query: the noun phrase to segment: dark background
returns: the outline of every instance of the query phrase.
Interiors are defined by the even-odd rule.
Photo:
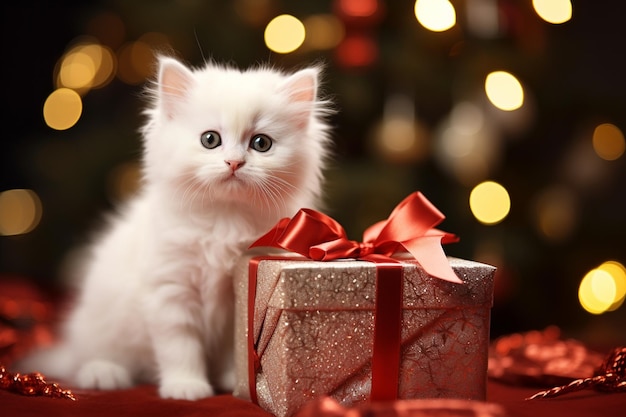
[[[584,311],[577,300],[578,283],[588,271],[611,258],[626,264],[626,156],[612,162],[599,160],[591,149],[591,132],[598,123],[610,122],[626,132],[626,4],[617,0],[599,2],[575,1],[572,20],[562,25],[547,24],[534,13],[529,1],[495,0],[499,11],[499,33],[484,38],[470,31],[464,21],[465,1],[453,1],[457,11],[457,26],[444,33],[427,32],[415,19],[412,1],[379,1],[379,12],[372,18],[349,19],[339,13],[338,1],[295,2],[266,0],[253,18],[243,18],[237,7],[252,7],[245,1],[132,1],[111,0],[89,1],[11,1],[2,3],[2,133],[0,159],[0,191],[16,188],[34,189],[42,201],[43,216],[38,228],[25,235],[0,237],[0,276],[29,280],[48,290],[62,285],[61,274],[67,253],[81,244],[103,214],[117,203],[107,190],[112,169],[138,160],[143,86],[127,84],[118,79],[83,96],[83,114],[77,125],[66,131],[53,131],[43,122],[42,105],[54,88],[54,71],[57,61],[79,36],[92,33],[92,20],[103,13],[112,13],[124,24],[124,37],[110,45],[114,50],[150,31],[167,35],[171,49],[189,64],[200,65],[204,56],[243,67],[266,61],[287,69],[321,61],[326,65],[324,91],[335,101],[338,112],[333,118],[336,157],[328,177],[327,212],[341,222],[355,240],[368,224],[386,217],[394,206],[412,191],[420,190],[448,217],[440,228],[461,235],[461,242],[444,248],[451,255],[492,263],[499,268],[491,335],[557,325],[571,335],[604,344],[626,341],[626,307],[596,317]],[[435,154],[438,130],[458,100],[480,92],[486,73],[500,68],[514,73],[524,86],[528,102],[521,121],[499,122],[495,161],[484,178],[465,179],[452,176]],[[364,65],[345,64],[337,49],[321,51],[301,50],[284,56],[269,51],[263,41],[263,29],[272,17],[287,12],[301,19],[313,14],[334,13],[344,21],[347,34],[362,34],[377,47],[376,59]],[[372,133],[381,119],[387,97],[400,91],[414,100],[416,118],[424,130],[424,151],[403,161],[385,156],[372,145]],[[536,203],[544,191],[556,185],[569,192],[575,205],[575,221],[569,233],[561,239],[549,239],[536,228]],[[480,225],[469,211],[468,198],[473,185],[488,178],[506,186],[513,204],[508,218],[495,226]],[[486,115],[497,122],[501,115],[494,111]]]

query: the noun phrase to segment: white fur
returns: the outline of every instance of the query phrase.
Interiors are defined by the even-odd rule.
[[[233,293],[230,273],[234,263],[251,242],[267,230],[280,218],[293,215],[300,207],[316,207],[320,198],[323,168],[329,146],[328,129],[322,118],[328,110],[327,103],[317,98],[318,69],[310,68],[288,75],[269,68],[260,68],[244,71],[208,64],[203,68],[191,70],[172,58],[159,59],[159,79],[153,91],[153,106],[147,110],[148,122],[144,129],[144,180],[141,192],[111,221],[110,226],[94,245],[76,305],[69,315],[61,343],[53,350],[31,358],[29,366],[55,377],[69,380],[84,388],[114,389],[127,387],[138,381],[158,382],[160,396],[192,400],[212,395],[215,388],[229,390],[233,387],[232,350]],[[257,133],[266,134],[274,140],[269,152],[257,152],[249,147],[250,138]],[[209,130],[220,132],[223,143],[214,150],[201,146],[200,135]],[[245,164],[233,172],[226,162],[235,160]]]

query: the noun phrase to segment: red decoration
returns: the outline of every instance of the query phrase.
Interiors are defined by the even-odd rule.
[[[576,379],[567,385],[552,388],[548,390],[539,392],[527,399],[531,399],[550,398],[577,391],[592,388],[600,391],[609,392],[626,392],[626,347],[619,347],[612,350],[602,364],[596,371],[593,377]]]
[[[76,399],[71,391],[62,389],[57,383],[53,383],[47,382],[42,374],[38,373],[23,374],[9,372],[3,365],[0,365],[0,389],[5,390],[23,395],[32,396],[44,396],[54,398],[60,398],[69,399],[75,401]]]
[[[455,283],[462,283],[451,268],[440,244],[458,241],[458,236],[433,228],[446,218],[422,193],[417,192],[410,195],[397,206],[386,221],[378,222],[364,231],[363,242],[352,241],[348,239],[342,226],[329,216],[311,209],[301,209],[292,219],[286,218],[282,219],[266,234],[253,243],[250,247],[269,246],[283,249],[300,254],[312,260],[326,261],[344,258],[357,258],[367,260],[368,255],[380,255],[387,257],[404,250],[408,251],[420,264],[429,275]]]
[[[267,246],[285,249],[317,261],[329,261],[344,258],[354,258],[375,263],[377,272],[372,365],[372,383],[370,399],[374,401],[392,401],[397,399],[400,362],[400,354],[402,323],[402,264],[389,256],[399,252],[409,251],[429,275],[451,282],[463,283],[452,270],[440,243],[454,242],[459,239],[454,235],[433,228],[446,217],[420,193],[416,191],[399,204],[386,221],[379,222],[365,230],[363,242],[349,241],[342,226],[330,217],[311,209],[302,209],[292,218],[281,219],[270,231],[253,243],[250,247]],[[253,402],[258,402],[255,376],[260,364],[254,340],[253,328],[258,266],[260,261],[281,258],[261,256],[250,260],[248,276],[248,369],[250,396]]]

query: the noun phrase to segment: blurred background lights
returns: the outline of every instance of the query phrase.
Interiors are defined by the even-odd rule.
[[[497,0],[465,0],[465,11],[468,30],[473,34],[479,37],[486,38],[492,38],[499,34],[500,26],[500,19],[501,19]]]
[[[116,65],[115,58],[110,48],[94,43],[82,43],[74,47],[63,56],[60,62],[58,73],[57,82],[57,87],[65,87],[73,89],[80,93],[88,91],[89,89],[102,87],[108,84],[114,76]]]
[[[372,64],[378,58],[378,48],[371,36],[364,34],[355,34],[345,37],[344,39],[338,46],[336,49],[336,58],[339,64],[345,67],[365,67]]]
[[[271,50],[277,53],[284,54],[291,53],[301,46],[305,39],[305,28],[303,23],[295,17],[287,14],[283,14],[271,20],[266,27],[264,35],[266,46]]]
[[[532,4],[535,11],[542,19],[549,23],[556,24],[564,23],[570,20],[572,16],[572,7],[571,0],[533,0]]]
[[[306,37],[304,42],[306,46],[312,49],[325,50],[335,48],[342,40],[345,33],[345,29],[343,23],[335,16],[331,14],[317,14],[307,17],[303,22],[305,29]]]
[[[427,155],[428,145],[428,129],[416,119],[414,102],[411,97],[403,94],[392,94],[385,102],[384,114],[380,124],[375,127],[373,131],[376,143],[377,152],[391,162],[411,162],[422,159]]]
[[[73,49],[65,55],[62,61],[58,76],[59,86],[77,90],[91,87],[96,73],[96,61],[100,61],[99,52],[98,48],[89,48],[82,45]]]
[[[486,181],[477,185],[471,192],[469,202],[472,213],[479,222],[489,225],[493,225],[502,221],[508,214],[510,210],[511,204],[509,195],[506,189],[498,183],[491,181]]]
[[[614,281],[616,289],[615,299],[607,311],[613,311],[619,308],[623,303],[626,296],[626,268],[620,262],[614,261],[606,261],[597,268],[608,273]]]
[[[53,129],[58,130],[65,130],[74,126],[79,119],[82,113],[82,101],[80,95],[72,89],[64,88],[59,88],[51,93],[46,100],[43,107],[43,116],[46,124]]]
[[[485,80],[485,91],[490,102],[496,107],[505,111],[510,111],[518,109],[523,105],[524,99],[524,93],[522,85],[514,75],[504,71],[497,71],[489,73]]]
[[[462,184],[469,187],[474,185],[478,182],[485,180],[499,163],[502,155],[502,147],[498,135],[493,128],[487,121],[483,110],[472,101],[462,101],[454,105],[449,116],[442,122],[435,135],[435,151],[434,155],[440,165]]]
[[[597,126],[594,130],[592,140],[594,150],[600,158],[610,161],[615,160],[622,156],[626,148],[626,143],[623,132],[615,125],[609,123],[605,123]]]
[[[471,102],[467,101],[462,101],[455,105],[452,110],[450,116],[451,126],[460,133],[468,135],[476,134],[483,128],[484,118],[482,110],[477,106]]]
[[[374,15],[378,10],[378,0],[337,0],[337,8],[344,14],[348,16],[355,17],[369,17]]]
[[[124,44],[117,53],[119,62],[117,75],[120,80],[127,84],[136,85],[143,83],[151,74],[154,61],[154,54],[150,45],[143,41],[139,40]]]
[[[557,242],[563,241],[571,235],[578,221],[578,207],[575,195],[569,188],[555,186],[539,193],[534,202],[534,211],[535,225],[540,235],[548,241]]]
[[[614,261],[607,261],[598,267],[588,272],[581,281],[578,294],[580,303],[583,308],[590,313],[595,314],[601,314],[608,311],[613,311],[620,307],[624,300],[626,293],[626,269],[621,263]]]
[[[39,198],[34,191],[26,189],[12,189],[0,193],[0,235],[5,236],[19,235],[27,233],[31,231],[39,224],[42,214],[42,206]]]
[[[414,8],[415,15],[420,24],[430,31],[439,32],[445,31],[453,27],[456,23],[456,13],[453,5],[447,0],[416,0]]]

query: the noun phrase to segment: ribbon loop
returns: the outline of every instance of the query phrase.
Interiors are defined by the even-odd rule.
[[[379,222],[369,227],[364,233],[363,242],[349,240],[343,227],[332,218],[312,209],[300,209],[294,217],[281,219],[270,231],[253,243],[250,247],[269,246],[283,249],[300,254],[312,260],[327,261],[344,258],[360,258],[374,254],[384,255],[388,257],[403,251],[409,252],[420,264],[428,274],[434,277],[456,283],[462,283],[449,265],[441,244],[459,241],[457,236],[434,228],[446,217],[420,192],[415,192],[398,204],[387,220]]]

